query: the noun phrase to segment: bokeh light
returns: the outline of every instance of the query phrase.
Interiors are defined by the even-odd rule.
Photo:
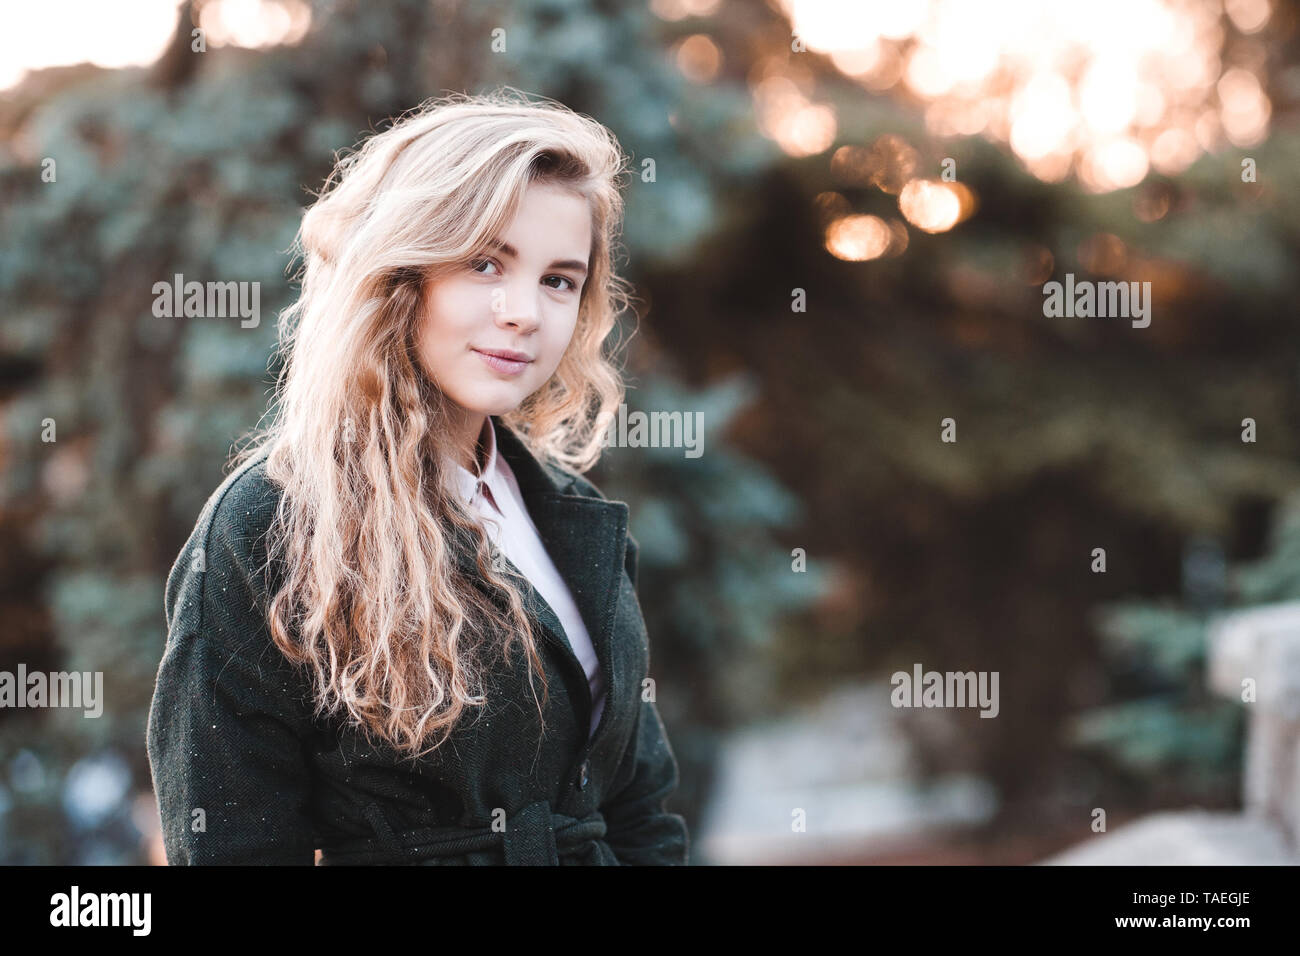
[[[1138,185],[1152,168],[1169,175],[1186,169],[1204,151],[1254,145],[1267,137],[1272,108],[1260,71],[1258,41],[1245,38],[1265,27],[1272,14],[1270,0],[1094,0],[1086,5],[1069,0],[920,0],[905,5],[877,0],[779,0],[795,34],[809,50],[827,54],[838,70],[873,91],[892,91],[923,106],[928,131],[937,136],[982,135],[1007,145],[1028,171],[1044,181],[1059,181],[1073,174],[1091,192],[1104,192]],[[779,112],[803,113],[807,104],[774,104],[765,122],[781,147],[804,156],[819,137],[793,129],[831,129],[834,117],[785,122]],[[1237,31],[1239,43],[1228,44],[1230,31]]]
[[[175,33],[180,0],[135,0],[127,7],[95,0],[46,0],[38,5],[13,4],[5,13],[5,30],[0,31],[0,90],[18,84],[29,71],[55,66],[89,63],[107,68],[149,65],[160,57]],[[299,43],[311,24],[311,8],[304,0],[208,0],[195,9],[206,47],[235,46],[258,48]],[[50,23],[59,23],[58,29],[50,29]]]
[[[309,28],[311,17],[309,6],[301,0],[210,0],[198,9],[199,25],[207,33],[207,42],[216,46],[231,45],[257,48],[298,42]]]
[[[696,34],[685,38],[677,45],[675,58],[678,68],[687,79],[698,84],[710,82],[718,75],[722,62],[721,50],[713,40],[704,34]]]
[[[899,195],[899,207],[909,223],[925,232],[936,233],[946,231],[970,215],[975,206],[973,194],[963,183],[924,179],[913,179],[906,184]]]
[[[125,16],[115,5],[96,0],[46,0],[39,4],[11,4],[5,12],[5,29],[0,32],[0,90],[15,85],[31,70],[87,62],[106,68],[117,68],[151,62],[161,55],[172,37],[176,23],[178,0],[138,0],[132,16]],[[50,23],[60,24],[57,29],[50,29]]]
[[[834,142],[838,126],[834,111],[828,106],[812,103],[793,81],[780,76],[772,76],[761,81],[754,91],[756,110],[759,128],[791,156],[809,156],[822,152]]]
[[[826,232],[826,248],[833,256],[848,261],[864,261],[878,258],[891,251],[891,247],[897,244],[897,233],[885,220],[873,215],[847,215],[832,222]],[[900,252],[906,245],[906,232],[904,228],[902,246],[896,250]]]

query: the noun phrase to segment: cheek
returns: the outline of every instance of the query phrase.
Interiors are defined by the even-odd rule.
[[[575,315],[566,323],[559,326],[556,331],[556,344],[558,349],[562,352],[567,350],[576,333],[577,325],[577,318]]]
[[[426,298],[418,334],[419,352],[424,362],[436,364],[447,361],[449,357],[469,340],[469,328],[462,318],[473,314],[474,304],[471,297],[449,284],[447,288],[441,289]]]
[[[547,378],[553,373],[570,347],[576,330],[576,321],[551,327],[551,337],[548,343],[548,351],[551,360],[547,372]]]
[[[417,352],[420,360],[427,371],[432,372],[436,369],[439,357],[445,351],[439,340],[441,325],[427,314],[421,319],[417,332]]]

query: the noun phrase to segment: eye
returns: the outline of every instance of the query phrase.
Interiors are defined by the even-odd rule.
[[[499,269],[495,260],[488,258],[482,258],[480,259],[471,260],[469,264],[471,271],[478,272],[481,274],[491,274],[489,273],[483,273],[480,267],[485,264],[490,264]]]
[[[546,279],[559,279],[567,283],[569,287],[568,290],[561,290],[564,291],[577,291],[577,285],[570,279],[564,276],[558,275],[547,276]],[[552,288],[556,288],[553,285]]]

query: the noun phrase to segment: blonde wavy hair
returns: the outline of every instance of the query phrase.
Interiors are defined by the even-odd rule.
[[[487,536],[443,481],[454,459],[446,399],[415,357],[425,284],[473,262],[511,221],[524,191],[532,182],[564,185],[589,199],[593,244],[573,338],[552,379],[502,419],[537,458],[579,474],[598,461],[604,431],[624,397],[624,384],[605,342],[631,298],[629,285],[615,274],[613,252],[622,222],[621,180],[627,160],[610,130],[552,100],[535,101],[505,86],[479,97],[459,93],[428,101],[341,158],[303,219],[292,249],[302,259],[300,296],[281,315],[279,352],[283,358],[275,400],[235,462],[267,455],[267,476],[284,491],[268,536],[268,554],[283,561],[283,585],[270,600],[269,626],[277,647],[312,674],[317,716],[347,711],[349,722],[414,758],[439,747],[468,709],[484,705],[487,670],[521,640],[542,728],[544,700],[537,700],[534,674],[547,683],[521,592],[509,576],[494,571]],[[475,556],[477,583],[456,564],[454,547],[469,547]]]

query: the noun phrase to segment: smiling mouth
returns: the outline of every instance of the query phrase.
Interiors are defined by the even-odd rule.
[[[491,369],[503,374],[512,375],[522,372],[533,360],[519,360],[507,358],[500,355],[475,349],[475,351]]]

